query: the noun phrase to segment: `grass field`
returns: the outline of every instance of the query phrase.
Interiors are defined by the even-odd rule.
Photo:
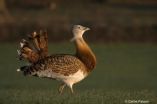
[[[16,70],[20,65],[27,64],[24,62],[19,62],[16,58],[16,54],[17,44],[11,44],[7,43],[3,44],[1,42],[0,47],[0,59],[1,57],[0,64],[0,104],[114,104],[135,103],[141,104],[140,101],[144,101],[148,104],[153,104],[157,103],[157,81],[156,83],[157,77],[157,45],[151,44],[132,44],[128,43],[126,44],[122,43],[118,44],[111,44],[99,43],[91,45],[93,50],[96,54],[98,62],[95,70],[84,80],[78,84],[74,85],[75,94],[71,96],[69,89],[66,88],[63,95],[58,95],[57,88],[59,83],[53,80],[36,78],[37,77],[24,77],[21,73],[17,73]],[[59,44],[55,43],[51,43],[49,47],[49,53],[74,53],[74,46],[69,43],[61,43]]]

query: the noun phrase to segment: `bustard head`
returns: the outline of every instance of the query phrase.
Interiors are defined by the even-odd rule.
[[[74,37],[70,40],[73,41],[77,39],[82,38],[83,33],[88,30],[90,30],[90,28],[79,25],[74,25],[72,30]]]

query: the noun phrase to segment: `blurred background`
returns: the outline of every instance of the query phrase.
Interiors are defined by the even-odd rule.
[[[157,19],[157,0],[0,0],[0,72],[0,89],[3,89],[3,91],[10,89],[44,89],[55,90],[58,86],[58,82],[46,79],[41,79],[33,77],[25,77],[21,74],[16,72],[16,69],[26,63],[24,62],[21,63],[16,59],[17,55],[16,50],[19,44],[19,42],[22,38],[26,38],[26,36],[34,31],[38,31],[41,29],[45,29],[48,31],[49,43],[49,53],[69,53],[73,54],[75,52],[75,48],[72,43],[68,42],[72,35],[71,31],[74,24],[80,24],[91,28],[91,30],[85,33],[84,37],[87,41],[93,50],[96,54],[98,60],[96,69],[91,74],[89,77],[76,86],[78,90],[95,89],[113,89],[132,90],[130,89],[140,90],[157,91]]]
[[[43,29],[47,29],[49,36],[49,40],[53,42],[56,41],[60,41],[69,39],[70,35],[66,35],[71,33],[71,26],[74,24],[80,24],[88,26],[92,28],[92,32],[91,30],[90,33],[94,34],[87,38],[92,41],[113,42],[143,42],[153,42],[153,43],[157,41],[157,20],[156,22],[157,14],[157,0],[78,0],[46,0],[0,0],[0,41],[9,41],[7,42],[15,41],[19,39],[25,35],[35,30]]]

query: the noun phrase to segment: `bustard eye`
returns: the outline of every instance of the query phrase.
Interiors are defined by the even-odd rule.
[[[78,26],[79,29],[82,29],[80,28],[82,27]]]

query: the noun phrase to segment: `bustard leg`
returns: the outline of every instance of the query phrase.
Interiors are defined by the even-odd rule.
[[[70,89],[72,94],[74,94],[73,88],[71,87]]]
[[[63,90],[66,85],[67,84],[62,83],[64,84],[61,84],[58,90],[60,94],[62,94]]]
[[[72,94],[74,94],[73,85],[70,85],[70,90]]]

